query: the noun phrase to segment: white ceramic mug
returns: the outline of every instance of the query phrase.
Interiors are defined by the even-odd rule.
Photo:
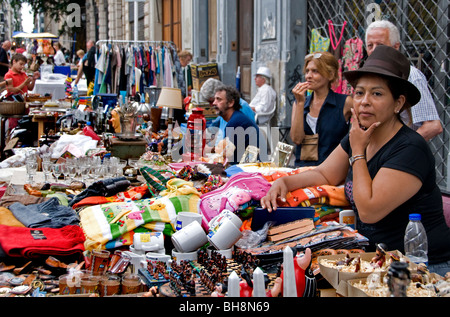
[[[172,251],[172,256],[176,262],[178,264],[179,264],[183,261],[195,261],[198,259],[198,255],[197,250],[192,252],[182,253],[184,252],[177,252],[176,248],[175,250],[174,248]]]
[[[209,221],[211,222],[208,223],[209,229],[210,230],[217,230],[218,227],[224,222],[228,220],[231,220],[236,227],[239,228],[242,226],[242,220],[235,214],[231,211],[224,209],[221,213]]]
[[[171,238],[173,243],[175,247],[179,252],[186,253],[191,252],[196,250],[207,243],[208,241],[206,234],[202,227],[198,222],[194,221],[189,224],[173,234]]]
[[[145,256],[145,260],[141,261],[141,266],[142,268],[146,268],[156,266],[157,262],[161,262],[165,263],[166,267],[168,267],[170,263],[171,259],[171,256],[165,254],[161,254],[157,253],[147,252]]]
[[[149,263],[163,262],[167,265],[169,264],[171,257],[168,255],[156,253],[147,252],[149,253],[146,253],[146,261]]]
[[[147,252],[148,251],[157,251],[161,249],[164,249],[164,237],[163,233],[159,232],[150,232],[148,233],[135,233],[133,237],[133,246],[134,250]]]
[[[200,225],[202,222],[202,215],[192,212],[180,212],[177,214],[177,218],[176,229],[177,231],[182,229],[182,228],[195,221],[199,223]]]
[[[243,236],[241,232],[238,227],[236,227],[232,220],[228,219],[219,224],[221,225],[209,230],[208,239],[211,244],[218,250],[225,250],[230,248]]]
[[[231,259],[233,255],[233,248],[231,248],[224,250],[218,250],[213,246],[209,246],[207,249],[207,253],[211,258],[211,253],[214,252],[216,252],[223,256],[227,259]]]

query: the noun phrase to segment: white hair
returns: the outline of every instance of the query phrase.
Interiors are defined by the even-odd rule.
[[[366,44],[367,42],[367,37],[371,30],[380,28],[383,29],[388,29],[389,31],[389,39],[391,43],[391,46],[395,46],[395,45],[400,43],[400,34],[398,29],[394,24],[389,21],[385,20],[378,20],[380,21],[375,21],[370,24],[367,28],[366,33]]]
[[[200,90],[201,95],[204,99],[210,101],[208,100],[214,99],[215,95],[215,92],[217,88],[223,86],[222,82],[214,78],[209,78],[209,79],[205,81]]]

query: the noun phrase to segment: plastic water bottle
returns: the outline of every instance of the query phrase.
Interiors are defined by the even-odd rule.
[[[77,99],[79,98],[79,94],[78,87],[79,86],[75,85],[73,91],[73,99]]]
[[[421,214],[409,214],[409,222],[406,228],[404,239],[404,244],[405,254],[412,262],[417,263],[428,263],[428,248],[427,235],[424,227],[421,221]]]

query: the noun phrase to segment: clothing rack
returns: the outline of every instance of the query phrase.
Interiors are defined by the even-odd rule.
[[[153,45],[157,44],[164,45],[173,45],[174,47],[176,46],[174,42],[170,41],[154,41],[148,40],[144,41],[124,40],[98,40],[96,43],[96,45],[103,44],[101,43],[112,44],[153,44]]]
[[[139,92],[147,86],[155,86],[162,87],[164,86],[180,88],[184,93],[186,90],[186,85],[182,78],[182,71],[178,56],[177,47],[174,42],[168,41],[146,40],[142,41],[106,39],[106,40],[97,40],[96,45],[98,57],[100,61],[100,67],[96,67],[96,75],[94,87],[94,94],[101,93],[115,93],[119,91],[126,91],[131,95],[135,94],[134,88]],[[112,46],[116,45],[128,51],[125,56],[133,55],[138,57],[135,62],[142,64],[136,68],[130,65],[134,61],[122,62],[120,68],[112,69],[112,65],[110,59],[114,54],[102,54],[103,50],[112,51]],[[153,68],[146,67],[140,68],[143,64],[149,65],[151,64]],[[150,57],[148,52],[152,52]],[[165,58],[167,53],[169,58]]]

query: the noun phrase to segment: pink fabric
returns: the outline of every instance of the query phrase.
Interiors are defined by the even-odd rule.
[[[448,227],[450,227],[450,197],[444,195],[442,196],[443,200],[443,207],[445,219]]]
[[[0,199],[3,197],[7,188],[7,186],[2,186],[4,187],[0,187]]]
[[[271,186],[269,182],[259,173],[250,173],[242,172],[232,176],[225,185],[217,189],[202,195],[199,204],[199,209],[202,214],[202,227],[207,230],[209,221],[225,209],[234,212],[238,211],[239,207],[253,200],[259,200],[266,195]]]

